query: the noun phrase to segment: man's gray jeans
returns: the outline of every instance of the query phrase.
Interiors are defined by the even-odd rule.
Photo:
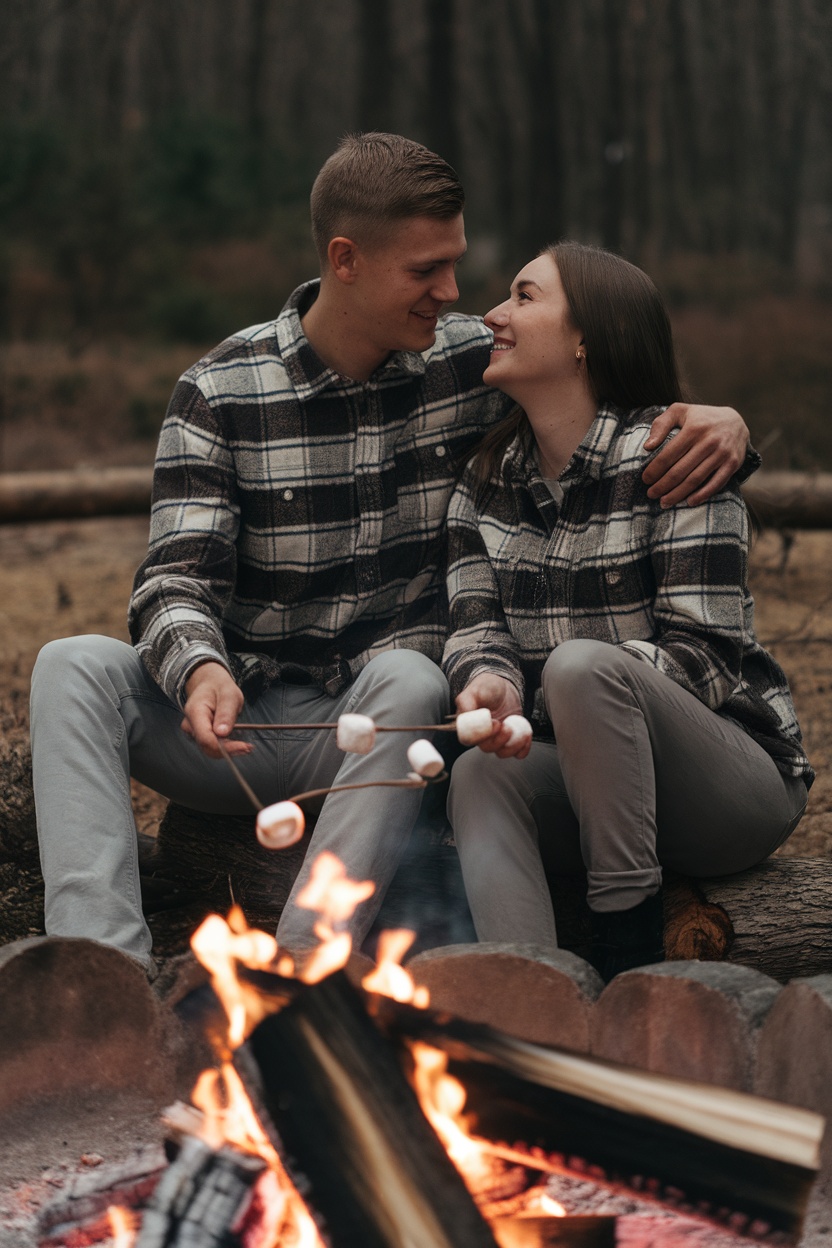
[[[574,639],[555,648],[544,669],[542,688],[557,743],[535,741],[526,760],[499,759],[473,748],[456,761],[448,806],[478,939],[556,945],[555,919],[543,864],[553,873],[578,874],[586,868],[589,906],[599,912],[629,909],[659,889],[663,867],[690,876],[708,877],[739,872],[764,859],[788,837],[805,809],[807,794],[803,780],[783,777],[768,754],[737,725],[717,715],[675,682],[620,648],[601,642]]]
[[[130,776],[186,807],[220,814],[251,815],[254,833],[254,811],[224,760],[209,760],[181,729],[182,713],[150,678],[134,648],[120,641],[94,635],[52,641],[39,655],[32,679],[31,724],[34,784],[42,867],[46,885],[45,920],[48,934],[87,937],[119,948],[150,966],[151,937],[142,913],[135,823],[130,800]],[[376,894],[359,907],[349,927],[356,945],[360,944],[371,925],[406,845],[420,806],[420,790],[377,788],[329,796],[324,803],[301,871],[279,923],[278,938],[283,947],[300,954],[317,944],[312,928],[317,916],[293,904],[319,852],[327,849],[343,861],[351,878],[374,880]],[[343,712],[360,712],[388,724],[439,724],[448,709],[448,686],[440,670],[420,653],[395,649],[375,657],[347,690],[334,699],[313,686],[277,685],[242,710],[240,721],[307,723],[336,720]],[[334,733],[304,729],[258,736],[253,753],[235,760],[256,794],[266,805],[312,788],[370,780],[403,778],[409,771],[405,750],[420,733],[381,733],[370,755],[345,754],[336,747]]]

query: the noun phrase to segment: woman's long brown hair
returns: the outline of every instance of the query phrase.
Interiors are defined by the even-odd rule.
[[[600,248],[566,240],[545,248],[540,254],[549,256],[557,266],[574,327],[582,333],[586,354],[587,376],[597,403],[609,402],[625,410],[670,404],[685,397],[678,375],[670,323],[664,301],[648,275],[621,257]],[[509,442],[518,434],[530,453],[534,439],[525,413],[519,407],[485,436],[474,459],[475,480],[483,488],[498,470]]]

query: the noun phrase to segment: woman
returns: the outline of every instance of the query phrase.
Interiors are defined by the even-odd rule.
[[[488,706],[496,720],[524,712],[536,728],[532,745],[510,746],[503,726],[454,765],[449,808],[478,939],[556,945],[555,921],[545,873],[586,871],[588,903],[593,915],[593,961],[606,980],[624,968],[662,960],[662,868],[700,877],[738,872],[763,859],[785,840],[802,816],[812,778],[783,672],[755,639],[747,573],[748,523],[740,492],[734,483],[700,506],[664,510],[648,497],[641,476],[647,457],[642,450],[658,408],[681,398],[668,316],[647,275],[613,254],[572,242],[549,247],[519,273],[508,299],[485,317],[495,341],[485,379],[519,404],[507,423],[491,433],[467,469],[449,508],[449,591],[452,631],[443,662],[460,711]]]

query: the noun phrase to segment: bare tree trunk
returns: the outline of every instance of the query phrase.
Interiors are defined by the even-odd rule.
[[[628,149],[625,122],[622,61],[623,57],[622,8],[619,0],[604,0],[604,22],[606,46],[605,68],[606,100],[603,143],[604,165],[603,210],[603,245],[619,253],[622,243],[622,224],[624,212],[624,164],[628,155]]]
[[[462,158],[458,111],[460,104],[458,93],[457,62],[457,16],[455,0],[427,0],[428,45],[427,100],[426,116],[428,145],[460,172]]]
[[[565,175],[561,131],[561,100],[560,81],[556,59],[556,33],[562,29],[565,18],[565,7],[561,0],[532,0],[532,27],[528,34],[524,56],[521,60],[521,82],[524,68],[529,93],[530,147],[528,164],[527,209],[525,228],[525,248],[526,258],[550,242],[557,241],[564,231],[564,212],[563,183]]]
[[[392,27],[390,0],[359,0],[358,9],[359,50],[358,119],[359,128],[364,131],[389,130],[391,126],[392,90],[393,82]]]

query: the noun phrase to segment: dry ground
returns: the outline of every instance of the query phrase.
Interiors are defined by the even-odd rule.
[[[144,553],[148,522],[143,518],[119,518],[0,527],[0,564],[4,570],[4,592],[0,604],[0,730],[7,739],[23,739],[27,729],[27,703],[30,672],[39,648],[51,638],[94,631],[126,639],[125,617],[133,572]],[[818,856],[832,854],[832,532],[801,532],[786,540],[768,531],[759,538],[752,555],[752,584],[756,598],[758,633],[782,664],[790,680],[809,753],[818,772],[807,815],[783,851],[788,854]],[[136,786],[136,804],[140,828],[153,832],[163,807],[159,799]]]

